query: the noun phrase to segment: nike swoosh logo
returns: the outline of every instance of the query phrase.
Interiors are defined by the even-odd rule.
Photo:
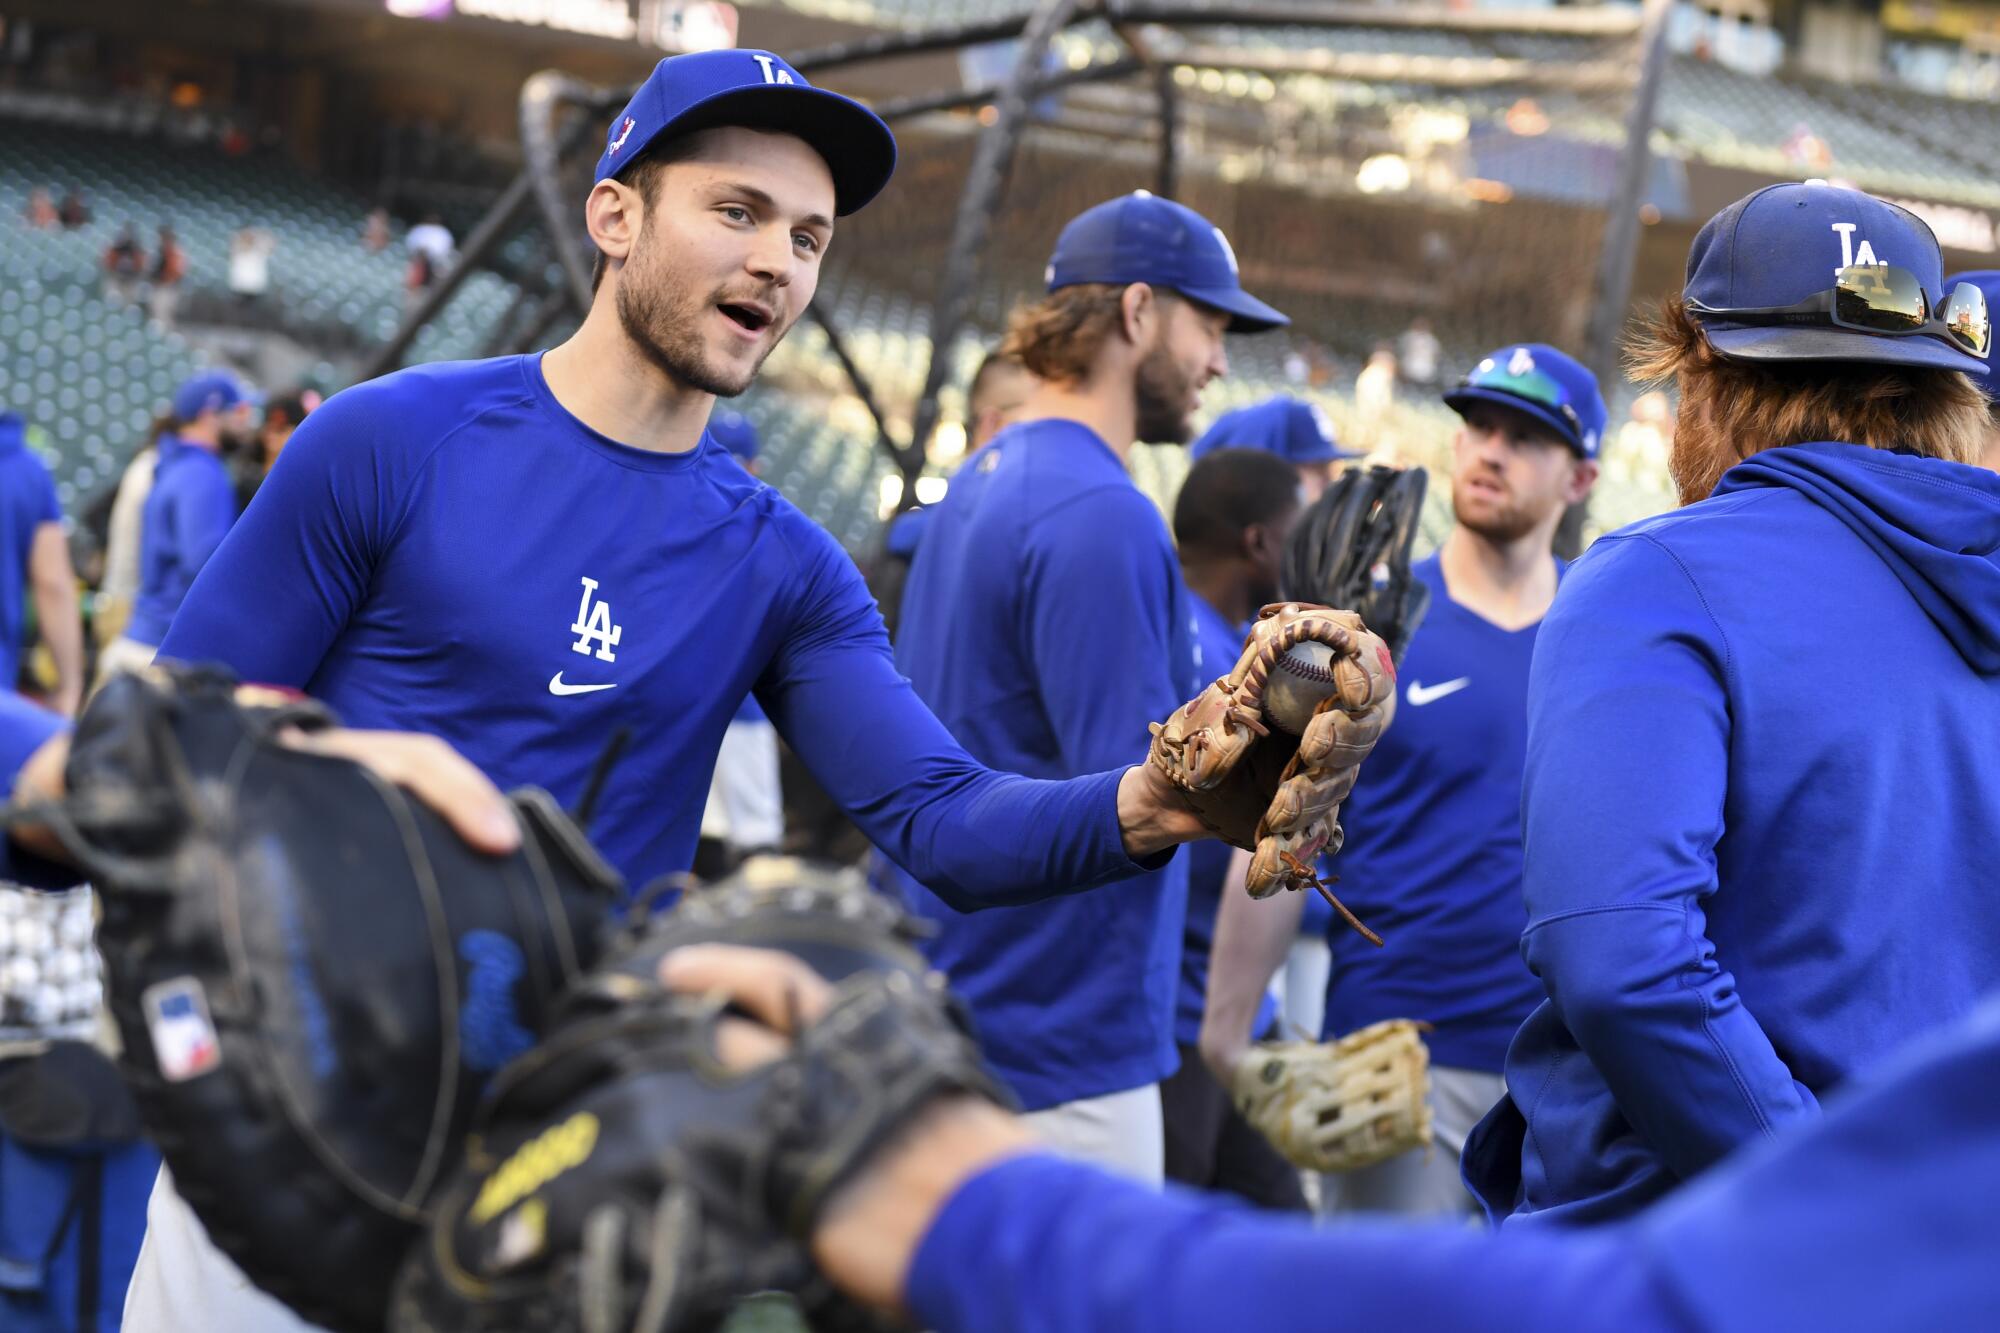
[[[564,682],[562,672],[558,671],[550,680],[548,690],[552,695],[565,696],[585,694],[615,688],[617,683],[595,684],[572,684]]]
[[[1447,682],[1426,687],[1414,680],[1409,685],[1406,695],[1408,702],[1413,706],[1423,706],[1463,689],[1471,683],[1470,677],[1461,677]]]

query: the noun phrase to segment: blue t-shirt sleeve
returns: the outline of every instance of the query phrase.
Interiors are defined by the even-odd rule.
[[[1539,634],[1530,675],[1524,802],[1524,892],[1529,919],[1522,948],[1563,1022],[1605,1080],[1623,1113],[1678,1175],[1691,1177],[1739,1145],[1816,1111],[1816,1100],[1789,1073],[1706,934],[1706,902],[1720,891],[1715,850],[1723,831],[1731,725],[1726,689],[1728,646],[1681,566],[1647,537],[1603,542],[1570,571]]]
[[[28,759],[53,737],[67,729],[66,720],[9,691],[0,693],[0,776],[10,797],[16,778]],[[66,887],[77,881],[76,872],[15,848],[11,840],[0,836],[0,879],[47,889]]]
[[[920,1326],[942,1333],[1093,1333],[1112,1328],[1181,1333],[1250,1328],[1265,1333],[1381,1328],[1497,1333],[1574,1327],[1582,1310],[1593,1327],[1660,1333],[1675,1327],[1623,1232],[1577,1233],[1519,1228],[1494,1235],[1461,1227],[1357,1222],[1332,1229],[1172,1186],[1164,1192],[1077,1163],[1039,1154],[1006,1161],[971,1179],[949,1200],[918,1247],[905,1282],[905,1299]]]
[[[367,591],[375,564],[392,534],[391,496],[406,495],[410,477],[393,475],[397,458],[385,447],[388,428],[367,385],[333,397],[299,426],[251,505],[201,569],[161,645],[161,656],[190,661],[221,661],[246,680],[303,688]]]
[[[1173,623],[1181,578],[1157,508],[1136,488],[1120,487],[1089,491],[1038,519],[1026,549],[1024,613],[1037,693],[1070,772],[1086,772],[1144,762],[1150,743],[1149,723],[1164,719],[1185,701],[1189,683],[1175,679],[1175,633],[1186,629]]]
[[[1090,887],[1158,866],[1164,858],[1137,863],[1125,853],[1115,807],[1120,770],[1062,782],[1039,781],[987,769],[964,751],[895,669],[881,617],[856,568],[830,538],[815,528],[792,543],[800,565],[795,617],[756,691],[777,728],[841,808],[899,866],[960,910],[1019,903]]]

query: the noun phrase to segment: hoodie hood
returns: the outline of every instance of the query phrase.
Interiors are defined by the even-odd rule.
[[[1715,490],[1716,496],[1770,486],[1795,490],[1851,529],[1884,561],[1965,660],[1982,674],[2000,673],[2000,474],[1951,462],[1843,443],[1821,442],[1766,449],[1729,469]]]

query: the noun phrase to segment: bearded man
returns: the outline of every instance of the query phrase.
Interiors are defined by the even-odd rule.
[[[1320,1200],[1327,1211],[1463,1217],[1478,1210],[1459,1178],[1457,1155],[1471,1129],[1504,1092],[1500,1075],[1511,1036],[1542,998],[1541,986],[1522,961],[1520,789],[1526,745],[1528,680],[1539,626],[1555,598],[1565,565],[1551,550],[1563,510],[1587,496],[1595,481],[1607,410],[1594,375],[1562,351],[1539,343],[1509,345],[1489,354],[1443,399],[1464,418],[1454,440],[1452,497],[1457,523],[1437,552],[1411,570],[1431,588],[1430,607],[1402,662],[1397,714],[1367,762],[1366,779],[1343,806],[1346,846],[1324,866],[1347,904],[1391,943],[1380,950],[1335,922],[1323,1035],[1330,1039],[1380,1020],[1411,1017],[1431,1023],[1433,1131],[1441,1150],[1403,1156],[1324,1180]],[[1219,915],[1201,1041],[1204,1059],[1227,1087],[1248,1046],[1264,989],[1296,930],[1305,894],[1261,900],[1226,893]]]
[[[1162,515],[1125,469],[1134,442],[1186,443],[1204,384],[1228,371],[1224,334],[1277,328],[1286,317],[1240,290],[1234,258],[1220,230],[1189,208],[1139,191],[1088,209],[1063,228],[1047,270],[1047,295],[1015,314],[1004,347],[1034,378],[1014,421],[958,470],[916,553],[902,602],[896,663],[952,733],[979,760],[1034,777],[1068,777],[1143,758],[1150,741],[1148,722],[1230,663],[1198,673],[1192,607]],[[1165,1171],[1160,1081],[1176,1070],[1175,1005],[1187,887],[1185,857],[1105,890],[965,915],[963,897],[921,873],[890,876],[912,909],[938,925],[925,948],[972,1009],[984,1054],[1018,1096],[1035,1128],[1056,1148],[1155,1182]]]

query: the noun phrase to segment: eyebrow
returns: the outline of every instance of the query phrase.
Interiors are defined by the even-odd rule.
[[[782,211],[773,197],[761,189],[745,182],[726,181],[718,183],[717,189],[724,193],[738,195],[745,198],[771,212]],[[811,213],[798,220],[800,225],[813,226],[831,233],[834,229],[834,223],[830,218],[818,213]]]

